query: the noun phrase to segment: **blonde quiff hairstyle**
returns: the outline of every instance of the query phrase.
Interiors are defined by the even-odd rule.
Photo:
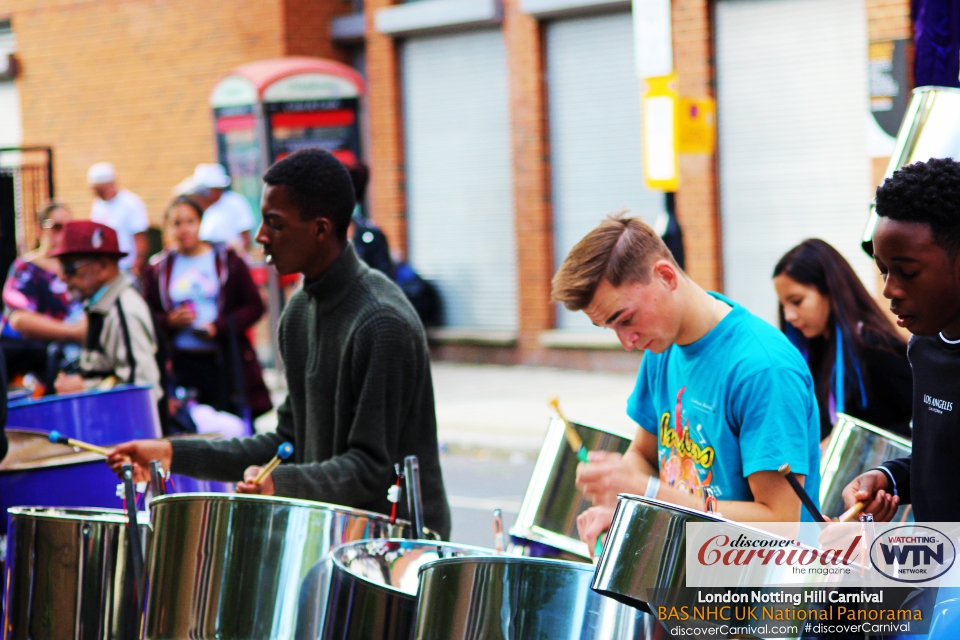
[[[552,280],[552,300],[563,304],[568,310],[579,311],[589,306],[601,281],[605,279],[615,287],[625,284],[646,284],[651,281],[651,266],[659,260],[667,260],[678,267],[670,251],[651,226],[638,218],[628,216],[628,212],[622,211],[610,215],[573,247]]]

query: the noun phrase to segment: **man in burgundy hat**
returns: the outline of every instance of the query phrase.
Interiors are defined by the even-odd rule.
[[[96,387],[110,377],[118,382],[151,385],[154,400],[159,401],[162,391],[156,357],[157,345],[152,318],[147,304],[136,290],[130,278],[121,272],[118,261],[128,254],[120,251],[116,231],[103,224],[86,220],[66,222],[58,247],[50,254],[59,258],[64,279],[70,289],[84,300],[88,323],[88,329],[80,359],[80,373],[68,375],[61,372],[54,385],[58,393],[76,392]]]

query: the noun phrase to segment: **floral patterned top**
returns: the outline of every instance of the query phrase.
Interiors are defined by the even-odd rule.
[[[26,310],[38,312],[58,320],[70,321],[79,317],[82,312],[82,304],[70,295],[65,284],[57,275],[34,264],[18,258],[12,265],[2,291],[2,297],[4,305],[4,314],[2,336],[19,337],[17,333],[7,325],[7,318],[13,310]]]

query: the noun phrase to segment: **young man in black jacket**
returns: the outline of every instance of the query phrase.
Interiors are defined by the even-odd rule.
[[[413,454],[419,458],[425,525],[447,538],[450,532],[450,516],[440,468],[431,370],[424,329],[403,292],[383,274],[363,264],[346,235],[354,205],[353,187],[346,169],[330,152],[305,148],[274,164],[265,174],[262,201],[263,223],[256,238],[280,275],[303,273],[304,283],[287,304],[280,322],[279,339],[289,394],[278,410],[277,432],[224,441],[136,441],[115,447],[107,461],[117,470],[127,455],[140,467],[157,458],[174,473],[213,480],[238,481],[237,492],[301,498],[390,513],[387,491],[396,479],[393,466]],[[294,444],[294,458],[279,466],[259,485],[250,482],[286,440]],[[407,518],[406,505],[401,501],[398,515]]]
[[[889,521],[900,504],[912,504],[917,521],[960,522],[960,495],[946,489],[955,483],[960,449],[960,271],[960,163],[951,159],[933,159],[901,168],[877,190],[877,213],[881,216],[873,236],[874,255],[885,280],[883,295],[891,300],[891,309],[897,316],[897,323],[913,333],[907,352],[913,371],[913,455],[888,462],[855,478],[842,492],[848,508],[859,501],[870,501],[865,510],[878,521]]]

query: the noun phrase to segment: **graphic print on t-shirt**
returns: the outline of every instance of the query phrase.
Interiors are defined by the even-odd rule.
[[[689,418],[685,420],[682,402],[682,397],[686,389],[685,385],[679,390],[674,413],[664,412],[660,418],[658,443],[660,474],[661,480],[679,490],[701,497],[703,493],[703,488],[712,484],[713,476],[712,468],[715,460],[715,450],[699,432],[698,436],[703,442],[694,441]],[[702,432],[701,425],[697,424],[697,431]]]

